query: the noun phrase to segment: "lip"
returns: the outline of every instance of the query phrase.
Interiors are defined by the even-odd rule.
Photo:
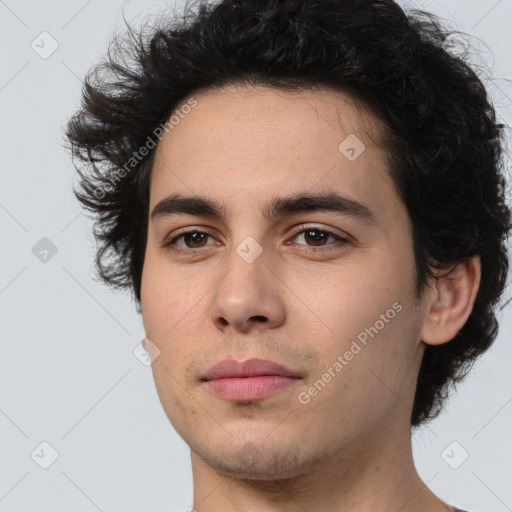
[[[287,388],[301,379],[300,375],[284,366],[269,360],[251,359],[241,362],[231,359],[225,359],[214,365],[202,379],[212,392],[226,399],[237,401],[251,401],[263,399],[279,391]]]

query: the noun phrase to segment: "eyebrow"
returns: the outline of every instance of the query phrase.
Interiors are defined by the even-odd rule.
[[[276,197],[270,200],[262,209],[262,213],[267,220],[272,220],[286,216],[302,213],[328,211],[346,215],[370,223],[377,224],[376,216],[369,207],[355,200],[336,193],[303,193],[285,197]],[[180,194],[174,194],[159,201],[151,213],[151,220],[176,214],[186,214],[210,218],[225,219],[225,209],[220,203],[203,196],[187,196]]]

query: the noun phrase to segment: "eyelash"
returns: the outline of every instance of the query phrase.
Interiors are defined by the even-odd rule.
[[[326,252],[336,250],[340,247],[350,243],[350,240],[318,226],[300,226],[301,229],[295,233],[292,237],[293,240],[300,235],[308,231],[314,231],[322,233],[335,238],[337,242],[316,247],[306,245],[306,252],[310,253],[315,252]],[[207,246],[195,249],[191,248],[172,248],[172,245],[179,239],[188,234],[200,234],[212,237],[209,233],[195,229],[193,230],[185,231],[173,237],[168,241],[164,242],[163,247],[170,251],[187,254],[197,252]],[[334,246],[335,247],[324,248],[325,246]]]

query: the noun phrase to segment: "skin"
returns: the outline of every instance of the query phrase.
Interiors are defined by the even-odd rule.
[[[186,214],[174,214],[148,221],[148,235],[142,279],[141,300],[146,337],[161,351],[151,366],[159,398],[171,423],[191,449],[195,509],[200,512],[227,511],[293,511],[380,512],[447,511],[451,508],[430,491],[417,473],[412,456],[410,418],[419,367],[425,346],[449,342],[465,323],[471,311],[480,281],[480,265],[477,257],[456,266],[449,276],[429,285],[419,302],[414,298],[414,269],[411,223],[405,206],[399,201],[386,167],[386,149],[376,144],[384,129],[378,118],[341,92],[327,89],[290,92],[262,86],[231,85],[193,95],[198,104],[168,133],[164,134],[157,147],[150,188],[150,213],[160,200],[174,193],[205,196],[225,206],[224,220]],[[244,360],[254,357],[273,360],[301,374],[292,387],[250,404],[234,402],[213,394],[201,379],[213,364],[226,358]],[[272,220],[265,219],[261,207],[273,198],[300,192],[339,192],[369,206],[378,221],[374,224],[339,213],[320,211],[301,213]],[[297,400],[330,368],[364,329],[374,325],[397,302],[402,308],[306,405]],[[359,157],[351,162],[337,147],[351,133],[367,145]],[[235,249],[249,236],[257,241],[263,252],[250,264]],[[304,233],[302,225],[346,237],[350,242],[336,245],[336,238],[327,237],[324,245]],[[188,242],[183,236],[168,248],[162,246],[183,228],[210,234]],[[314,246],[325,252],[306,252]]]

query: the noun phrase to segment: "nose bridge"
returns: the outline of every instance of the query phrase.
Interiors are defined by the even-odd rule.
[[[269,245],[264,238],[267,234],[265,227],[260,219],[254,219],[254,212],[258,212],[258,207],[254,202],[253,198],[246,197],[241,200],[239,208],[236,212],[233,212],[232,221],[230,228],[232,237],[231,244],[228,244],[229,252],[226,256],[227,264],[231,270],[228,274],[237,274],[240,286],[247,282],[256,285],[263,285],[262,278],[266,265],[270,265],[271,255]]]
[[[246,236],[241,242],[233,244],[229,251],[229,255],[226,255],[226,268],[227,274],[219,283],[218,289],[224,293],[224,300],[241,301],[246,297],[254,300],[258,296],[267,292],[269,285],[267,273],[268,273],[269,257],[268,250],[264,250],[262,245],[252,236]]]

